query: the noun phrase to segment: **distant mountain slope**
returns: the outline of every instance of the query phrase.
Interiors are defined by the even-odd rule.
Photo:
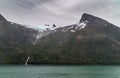
[[[64,27],[63,27],[53,30],[57,32],[52,33],[45,37],[41,38],[39,43],[35,46],[34,45],[34,50],[36,50],[33,54],[31,58],[31,63],[47,63],[60,64],[58,63],[65,64],[120,64],[120,28],[102,19],[89,14],[84,13],[79,23],[77,24],[71,25]]]

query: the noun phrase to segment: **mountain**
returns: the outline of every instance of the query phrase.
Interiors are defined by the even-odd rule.
[[[38,31],[34,30],[30,28],[27,28],[23,26],[22,25],[7,21],[1,14],[0,17],[0,64],[9,63],[15,63],[15,61],[12,60],[16,60],[16,63],[17,62],[19,58],[17,60],[16,56],[17,58],[20,54],[21,55],[25,56],[23,54],[25,53],[26,47],[28,48],[31,44],[32,46],[32,44],[36,39],[37,34],[38,36]]]
[[[116,26],[101,18],[85,13],[84,13],[81,18],[79,22],[76,24],[71,25],[62,27],[57,27],[54,23],[52,26],[46,25],[47,26],[45,30],[41,31],[36,30],[31,28],[28,28],[22,25],[7,21],[1,14],[0,17],[0,64],[24,64],[27,58],[29,57],[29,59],[28,63],[31,64],[120,64],[120,28]]]
[[[59,28],[55,29],[54,32],[46,36],[41,38],[39,43],[36,44],[38,45],[35,45],[33,50],[37,50],[33,53],[32,52],[30,63],[41,64],[39,63],[57,64],[120,64],[120,28],[108,22],[107,21],[89,14],[84,13],[82,16],[82,17],[78,24],[75,24]]]
[[[24,64],[24,63],[27,58],[31,53],[31,48],[32,50],[31,46],[33,46],[38,42],[40,38],[46,36],[51,33],[52,33],[52,32],[56,27],[51,26],[47,27],[43,30],[31,28],[29,26],[25,25],[18,24],[13,22],[7,21],[7,19],[5,19],[1,14],[0,17],[0,64]]]

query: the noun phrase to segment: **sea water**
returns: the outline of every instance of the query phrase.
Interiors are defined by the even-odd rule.
[[[91,66],[87,65],[87,66],[82,65],[84,66],[78,65],[37,65],[39,66],[31,65],[26,66],[24,65],[4,65],[0,66],[0,78],[120,78],[120,66],[97,66],[99,65],[95,66],[95,65],[93,66],[89,65]]]

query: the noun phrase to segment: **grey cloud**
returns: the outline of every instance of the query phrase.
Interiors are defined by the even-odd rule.
[[[119,16],[120,10],[119,11],[120,5],[120,1],[118,0],[0,0],[0,12],[11,21],[14,21],[19,23],[23,23],[35,25],[41,25],[47,23],[55,23],[61,25],[66,25],[70,24],[75,23],[80,20],[81,15],[85,12],[101,17],[106,19],[111,22],[115,24],[120,25],[118,21],[119,19],[120,21],[120,14]]]
[[[78,14],[79,13],[88,12],[89,13],[93,12],[104,9],[105,8],[109,5],[107,0],[93,0],[95,1],[89,0],[89,3],[88,0],[84,0],[86,1],[83,3],[81,2],[80,4],[80,2],[72,7],[73,8],[68,9],[69,12],[73,12]]]
[[[47,2],[51,2],[53,0],[13,0],[14,3],[19,6],[30,10],[30,9],[35,8],[36,8],[37,5],[41,5],[47,3]]]

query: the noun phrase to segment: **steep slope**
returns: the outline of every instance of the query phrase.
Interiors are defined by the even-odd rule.
[[[120,28],[102,19],[89,14],[84,13],[79,23],[77,24],[71,25],[64,27],[58,28],[54,30],[56,32],[51,33],[45,37],[41,38],[39,43],[38,44],[34,46],[33,53],[31,53],[31,58],[30,63],[39,63],[37,64],[43,63],[62,64],[120,64]],[[34,51],[35,50],[37,51]]]
[[[30,28],[27,28],[19,24],[13,23],[6,20],[4,20],[6,19],[2,17],[1,19],[0,17],[1,20],[0,21],[3,21],[1,22],[0,23],[0,28],[2,32],[0,32],[2,36],[3,35],[5,37],[0,36],[1,37],[5,40],[7,41],[5,41],[6,43],[13,42],[15,44],[24,44],[22,43],[27,44],[31,44],[35,39],[35,35],[39,34],[37,33],[39,32]],[[3,40],[2,42],[4,42]]]
[[[33,45],[32,44],[35,40],[38,33],[39,32],[30,28],[27,28],[21,25],[7,21],[1,14],[0,16],[0,64],[9,63],[17,63],[21,60],[19,59],[23,59],[25,58],[20,58],[20,55],[24,56],[26,55],[24,55],[29,47],[29,46]]]

